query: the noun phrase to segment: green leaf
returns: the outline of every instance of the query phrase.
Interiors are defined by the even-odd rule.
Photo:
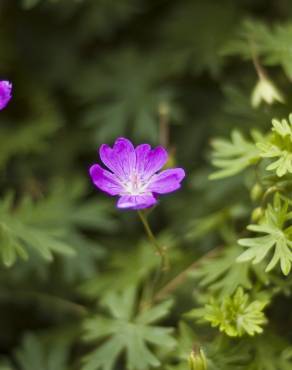
[[[53,257],[53,253],[58,253],[71,256],[74,255],[74,250],[64,241],[57,235],[56,231],[49,229],[43,229],[32,222],[32,217],[29,221],[28,217],[30,211],[33,216],[34,209],[32,203],[28,198],[24,199],[17,210],[12,211],[13,207],[13,199],[11,196],[7,196],[0,204],[0,253],[4,264],[8,267],[15,263],[17,257],[24,259],[28,259],[28,247],[34,250],[38,253],[46,260],[50,261]]]
[[[270,272],[279,262],[282,271],[284,275],[288,275],[291,269],[292,259],[292,252],[291,227],[285,227],[286,222],[292,218],[288,211],[288,201],[281,202],[279,194],[275,194],[273,205],[269,204],[265,212],[263,220],[260,225],[253,224],[248,226],[249,230],[268,235],[256,237],[240,239],[238,243],[243,246],[249,248],[237,258],[238,262],[252,261],[255,265],[260,262],[274,249],[273,256],[265,270]]]
[[[67,239],[70,244],[74,250],[76,255],[72,258],[62,258],[62,273],[64,277],[64,280],[71,283],[76,282],[80,283],[85,280],[91,279],[97,275],[97,262],[101,260],[105,257],[105,251],[102,245],[96,242],[91,242],[88,238],[84,238],[81,234],[76,232],[72,232],[71,238]]]
[[[268,301],[261,301],[257,300],[250,302],[248,295],[244,293],[243,289],[241,287],[236,290],[233,296],[228,296],[219,301],[214,299],[212,300],[201,309],[194,309],[186,315],[191,318],[199,318],[211,323],[212,327],[218,327],[218,329],[231,337],[240,337],[246,334],[252,336],[263,332],[262,325],[266,323],[266,319],[263,311]]]
[[[153,251],[153,246],[147,241],[143,241],[136,245],[134,250],[128,251],[118,251],[112,255],[108,273],[104,272],[101,279],[99,275],[96,276],[82,284],[80,288],[80,292],[87,297],[95,299],[101,295],[105,296],[112,292],[120,292],[127,288],[130,285],[138,285],[147,278],[152,271],[159,267],[159,260]],[[159,241],[165,245],[170,245],[170,241],[165,238],[159,238]],[[115,278],[119,275],[119,279]]]
[[[82,2],[87,3],[83,10],[82,14],[78,14],[81,19],[79,20],[80,24],[78,38],[82,37],[85,41],[93,37],[102,37],[102,39],[107,39],[113,36],[117,30],[132,19],[132,17],[141,11],[141,7],[140,0],[119,0],[121,1],[109,0],[89,1],[83,0],[75,0],[78,6]],[[66,8],[68,8],[68,3],[66,3]],[[145,7],[148,4],[144,4]]]
[[[0,370],[14,370],[14,369],[10,363],[9,361],[3,360],[3,362],[1,358],[0,363]]]
[[[178,341],[175,352],[173,354],[175,362],[179,361],[179,365],[167,366],[167,370],[189,370],[188,363],[187,361],[193,348],[202,348],[207,358],[207,370],[245,370],[244,364],[246,364],[248,358],[250,357],[248,353],[249,348],[245,343],[232,340],[228,337],[222,337],[222,335],[216,337],[207,342],[205,337],[200,341],[197,334],[190,326],[183,322],[179,322],[178,335]],[[172,364],[174,361],[170,361]]]
[[[45,91],[41,90],[37,86],[37,92],[34,90],[35,86],[29,85],[30,91],[30,101],[35,104],[34,115],[24,118],[22,116],[20,122],[1,121],[0,134],[0,145],[2,149],[0,155],[0,169],[2,170],[7,167],[9,160],[21,157],[23,160],[27,154],[40,154],[49,149],[49,139],[56,133],[63,123],[62,117],[61,117],[57,108]]]
[[[28,197],[22,200],[22,207],[18,207],[18,215],[26,222],[34,223],[35,225],[43,227],[44,224],[53,229],[59,226],[59,229],[79,227],[83,229],[109,231],[114,231],[118,225],[117,220],[113,218],[114,213],[109,206],[112,204],[105,199],[92,198],[88,200],[84,199],[87,194],[87,184],[84,180],[74,179],[69,181],[60,180],[51,183],[48,194],[37,201],[33,201]]]
[[[22,0],[23,7],[26,9],[30,9],[36,6],[41,0]]]
[[[275,171],[277,176],[280,177],[284,176],[287,173],[292,173],[292,114],[289,117],[289,122],[284,119],[280,121],[276,120],[272,120],[272,127],[273,134],[269,136],[268,140],[264,142],[257,143],[257,147],[261,150],[260,154],[262,158],[275,158],[277,159],[265,168],[269,171]]]
[[[200,280],[200,286],[209,289],[214,292],[218,292],[219,296],[222,297],[228,295],[232,295],[239,286],[249,289],[252,287],[251,274],[251,270],[248,263],[243,263],[238,266],[235,262],[239,254],[238,245],[225,247],[221,254],[215,258],[207,259],[195,270],[190,274],[196,279]]]
[[[61,340],[56,340],[54,344],[46,345],[42,342],[40,338],[33,334],[26,334],[24,337],[20,348],[16,350],[15,356],[18,364],[21,370],[69,370],[67,363],[69,355],[68,345]]]
[[[263,336],[254,337],[250,344],[251,348],[252,355],[252,359],[244,369],[249,370],[290,370],[292,366],[292,349],[282,336],[277,336],[268,332]]]
[[[50,190],[46,195],[36,200],[29,196],[22,197],[17,204],[9,193],[0,204],[0,257],[4,264],[9,267],[15,263],[18,257],[27,260],[30,254],[35,253],[42,257],[44,261],[52,261],[54,255],[58,254],[72,261],[64,262],[67,277],[75,278],[76,276],[91,277],[96,269],[95,262],[102,254],[102,246],[98,243],[92,243],[86,235],[79,230],[99,230],[115,232],[119,223],[114,219],[112,210],[108,207],[109,203],[105,199],[98,202],[94,200],[83,200],[86,190],[84,182],[71,180],[70,185],[66,182],[60,181],[52,183]],[[71,257],[75,256],[77,251],[78,257],[74,261]]]
[[[271,27],[269,27],[263,22],[255,20],[249,20],[243,22],[236,37],[225,45],[223,49],[223,54],[228,55],[240,55],[245,58],[252,59],[252,51],[254,50],[264,64],[275,66],[280,65],[284,70],[288,78],[292,78],[292,56],[290,48],[290,42],[292,35],[292,26],[291,22],[279,24],[275,24]]]
[[[168,102],[173,100],[173,93],[172,89],[162,85],[158,78],[158,73],[157,64],[153,62],[153,58],[137,53],[133,48],[125,49],[121,52],[111,55],[97,68],[96,63],[92,66],[89,66],[80,80],[76,93],[83,100],[89,104],[83,121],[87,125],[95,128],[97,141],[106,140],[112,140],[114,137],[122,135],[130,127],[133,135],[139,138],[147,138],[152,141],[156,141],[157,139],[159,124],[158,113],[159,105],[164,102]],[[170,117],[175,110],[175,103],[171,103]],[[96,77],[96,84],[92,80],[93,73]]]
[[[218,230],[226,221],[227,223],[232,211],[228,207],[203,217],[197,218],[189,223],[186,236],[188,240],[195,241],[202,238],[211,233],[215,230]]]
[[[213,165],[220,169],[214,173],[210,177],[210,179],[219,179],[235,175],[251,165],[256,163],[260,158],[259,154],[260,152],[254,143],[247,141],[240,132],[235,130],[231,135],[231,141],[224,139],[215,139],[212,143],[213,148],[212,161]],[[254,138],[260,134],[254,133]]]
[[[213,76],[218,76],[225,62],[219,52],[229,35],[232,34],[237,22],[238,12],[238,8],[232,1],[226,0],[222,0],[221,4],[214,2],[203,2],[185,1],[172,8],[170,14],[162,24],[162,44],[164,47],[165,57],[167,61],[165,68],[179,74],[183,71],[190,72],[197,75],[206,71]],[[196,23],[196,33],[193,28]],[[168,63],[170,59],[173,63]]]
[[[108,309],[112,316],[111,318],[99,315],[85,321],[84,326],[85,333],[84,339],[88,341],[96,341],[100,339],[106,340],[98,348],[84,358],[84,363],[82,370],[112,370],[120,354],[126,352],[126,365],[129,370],[144,370],[158,366],[160,362],[149,345],[162,348],[169,349],[173,348],[175,344],[175,340],[171,336],[172,329],[153,325],[159,320],[165,317],[169,312],[171,303],[169,301],[149,308],[135,314],[136,299],[135,298],[135,289],[129,288],[121,294],[114,294],[108,295],[104,302],[104,306]]]

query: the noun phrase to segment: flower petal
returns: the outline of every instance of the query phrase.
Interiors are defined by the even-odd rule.
[[[97,164],[93,164],[90,168],[89,172],[92,180],[95,186],[101,190],[111,195],[115,195],[120,194],[123,190],[122,186],[121,185],[115,175],[106,170],[105,170]]]
[[[168,193],[176,190],[180,188],[180,183],[185,176],[185,171],[181,168],[176,168],[174,169],[169,169],[165,170],[158,174],[153,176],[149,185],[147,189],[148,190],[155,193],[162,194]]]
[[[113,149],[116,157],[125,175],[128,176],[132,173],[135,168],[136,162],[136,155],[135,150],[133,145],[128,139],[124,138],[118,138],[115,142]]]
[[[99,153],[102,161],[105,165],[121,179],[126,180],[135,168],[136,162],[136,155],[134,147],[132,143],[128,139],[122,138],[118,138],[115,142],[114,147],[112,148],[105,144],[101,145]]]
[[[142,145],[138,145],[135,149],[136,155],[136,169],[137,173],[142,174],[144,173],[145,165],[148,161],[148,156],[151,150],[151,146],[148,144],[140,144]]]
[[[125,195],[120,197],[117,203],[117,207],[121,209],[132,209],[136,210],[139,209],[148,208],[152,206],[157,203],[157,199],[150,193],[146,194],[133,196],[129,195]]]
[[[167,151],[161,146],[157,147],[152,150],[151,149],[150,145],[146,144],[141,145],[137,146],[136,151],[137,160],[136,167],[137,171],[144,179],[148,179],[163,167],[167,161],[168,157]]]
[[[100,147],[99,152],[100,157],[102,162],[114,173],[119,177],[122,178],[123,176],[123,170],[120,165],[114,151],[110,146],[106,144],[102,144]]]
[[[12,88],[12,84],[8,81],[3,80],[5,81],[0,81],[0,110],[4,109],[6,107],[12,96],[11,94]]]

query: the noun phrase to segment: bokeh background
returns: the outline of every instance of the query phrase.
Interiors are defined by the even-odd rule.
[[[97,148],[102,143],[112,143],[119,136],[127,137],[137,144],[144,142],[167,145],[170,153],[170,164],[185,167],[187,175],[183,188],[177,193],[164,197],[149,217],[154,231],[171,246],[172,266],[169,278],[232,235],[231,225],[245,227],[251,207],[247,186],[249,179],[243,176],[211,183],[208,177],[212,170],[210,162],[210,143],[214,136],[229,136],[234,128],[247,132],[253,127],[262,130],[269,128],[272,117],[285,117],[290,113],[292,68],[292,2],[286,0],[0,0],[0,78],[13,81],[13,98],[9,105],[0,115],[0,252],[2,264],[0,270],[0,352],[4,358],[0,370],[60,370],[81,368],[82,357],[94,347],[82,342],[82,322],[94,312],[101,310],[98,306],[109,293],[133,285],[140,292],[142,282],[147,281],[157,263],[135,212],[120,212],[115,207],[115,200],[100,193],[89,182],[88,167],[97,160]],[[269,77],[285,98],[285,104],[277,103],[270,105],[263,101],[258,107],[252,106],[251,97],[259,78],[255,67],[254,53]],[[196,284],[193,280],[185,285],[178,294],[178,302],[167,323],[176,328],[180,314],[192,306],[192,293]],[[125,369],[122,358],[114,368]]]

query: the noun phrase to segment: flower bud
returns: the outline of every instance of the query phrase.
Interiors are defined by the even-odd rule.
[[[251,218],[253,222],[258,222],[262,217],[264,213],[264,211],[262,207],[258,207],[254,209],[252,213]]]
[[[188,359],[189,366],[189,370],[207,370],[207,363],[205,355],[202,349],[203,348],[199,348],[192,350],[192,351]]]
[[[280,91],[277,88],[268,78],[264,76],[260,76],[260,77],[252,93],[251,99],[251,103],[254,108],[255,108],[259,107],[262,102],[264,102],[270,105],[274,103],[276,101],[283,103],[284,102],[284,98]]]
[[[250,194],[252,200],[255,201],[259,199],[263,193],[263,190],[260,184],[258,183],[256,183],[252,188]]]
[[[169,105],[165,102],[161,102],[158,107],[158,111],[160,116],[168,116],[170,111],[170,109]]]

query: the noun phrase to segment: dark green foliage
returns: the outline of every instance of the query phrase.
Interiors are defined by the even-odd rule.
[[[45,345],[39,338],[31,334],[27,334],[23,339],[21,347],[17,350],[15,356],[17,362],[22,370],[35,370],[39,369],[48,370],[67,370],[68,356],[69,352],[68,349],[68,345],[64,344],[61,340],[56,340],[56,342]]]
[[[10,79],[14,86],[14,96],[8,107],[0,113],[0,370],[147,370],[155,367],[161,370],[187,370],[190,354],[204,356],[208,370],[290,370],[292,366],[291,306],[292,220],[292,130],[291,105],[292,55],[291,51],[292,23],[292,4],[285,0],[181,0],[1,0],[0,5],[0,79]],[[102,141],[111,144],[118,136],[126,136],[136,143],[146,142],[168,146],[170,154],[169,166],[179,166],[186,169],[187,176],[180,191],[161,198],[160,204],[147,215],[159,243],[165,248],[170,266],[166,272],[159,272],[160,260],[151,243],[147,240],[136,213],[117,211],[114,200],[97,191],[89,182],[88,167],[97,160],[97,148]]]
[[[175,346],[176,342],[171,336],[172,329],[154,326],[155,322],[163,318],[169,312],[170,302],[166,302],[151,308],[147,308],[135,316],[135,289],[130,287],[119,295],[114,293],[106,297],[103,304],[110,312],[112,318],[103,317],[99,315],[85,321],[84,325],[85,331],[85,339],[90,341],[99,339],[110,336],[110,339],[84,359],[84,370],[103,369],[113,369],[119,355],[126,350],[126,358],[127,368],[141,370],[146,369],[150,366],[157,366],[161,364],[158,359],[149,349],[149,344],[165,348],[171,349]]]

